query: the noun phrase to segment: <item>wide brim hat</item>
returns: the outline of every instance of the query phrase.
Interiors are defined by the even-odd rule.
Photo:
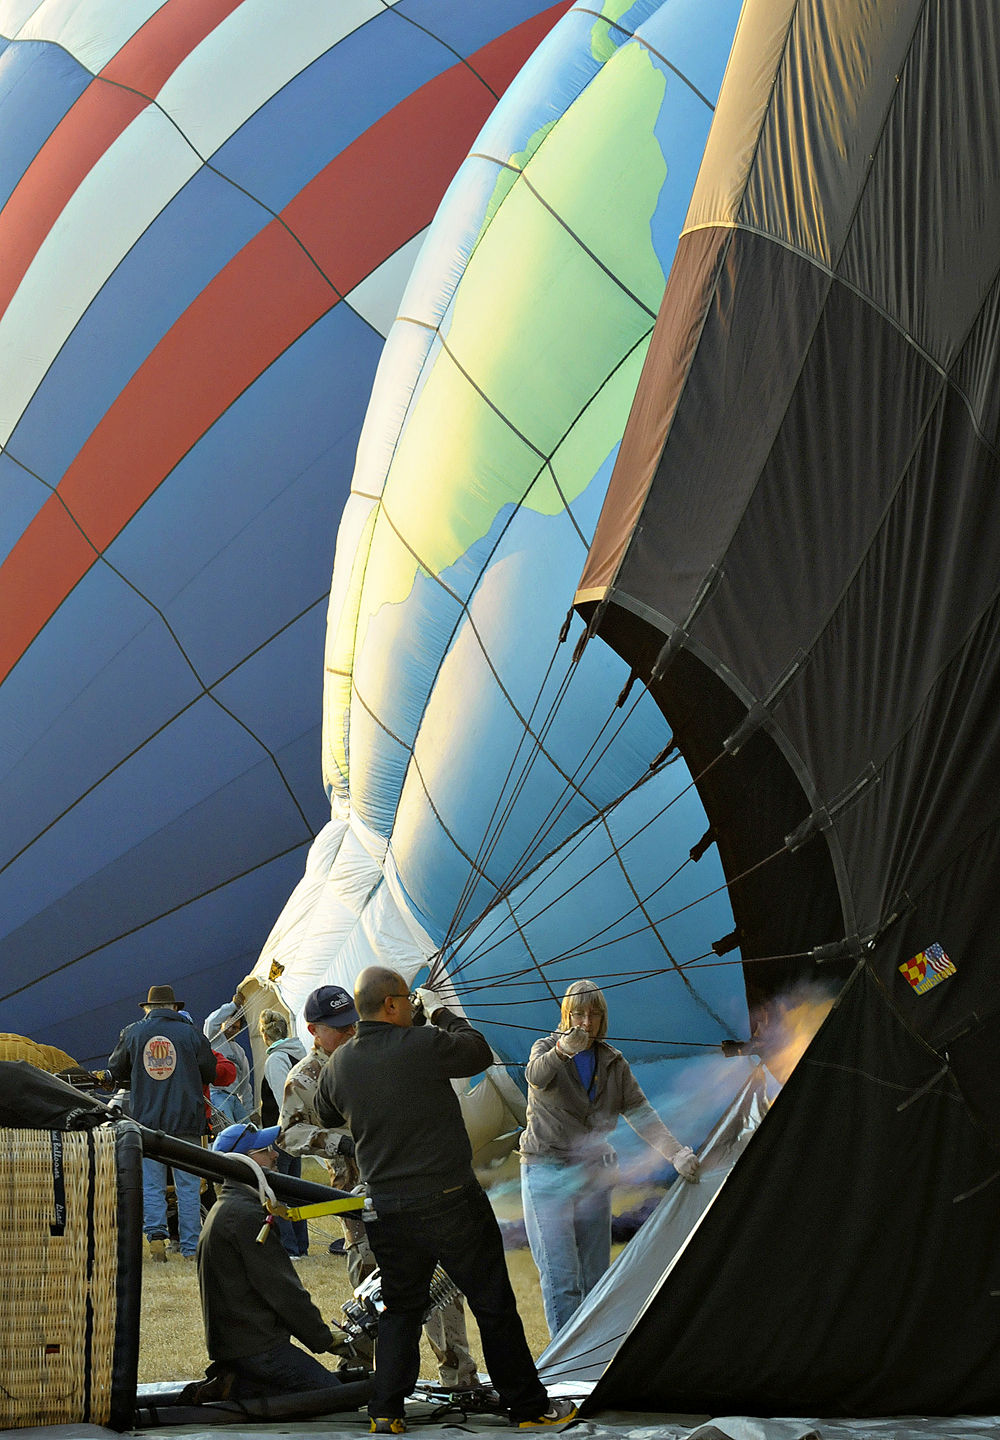
[[[140,1007],[147,1005],[170,1006],[176,1008],[183,1008],[183,1003],[175,998],[174,992],[171,985],[155,985],[150,987],[146,1000],[139,1003]]]

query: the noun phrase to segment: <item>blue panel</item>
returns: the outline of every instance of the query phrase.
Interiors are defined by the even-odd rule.
[[[51,490],[17,463],[6,452],[0,452],[0,565],[4,560],[27,526],[51,494]]]
[[[59,46],[41,40],[11,43],[0,56],[0,133],[4,137],[0,152],[0,209],[5,204],[39,149],[93,78],[72,56]]]
[[[382,342],[347,306],[337,306],[295,343],[226,412],[153,495],[109,549],[113,562],[162,608],[200,675],[210,685],[301,611],[328,594],[337,522],[347,497],[365,396],[371,385]]]
[[[669,4],[660,4],[652,17],[640,26],[638,33],[714,104],[729,57],[730,39],[734,35],[743,0],[670,0]],[[700,160],[704,142],[694,147]]]
[[[324,644],[327,599],[325,595],[310,611],[278,634],[273,640],[251,656],[214,688],[213,692],[222,704],[235,715],[273,752],[280,751],[306,733],[318,729],[322,708]],[[312,778],[314,788],[322,794],[321,768],[318,763]]]
[[[272,762],[266,757],[234,778],[229,784],[183,808],[184,797],[176,790],[164,796],[162,823],[143,835],[125,833],[117,854],[109,843],[101,844],[105,830],[94,830],[95,851],[88,866],[80,856],[85,851],[78,838],[70,858],[74,868],[52,876],[48,862],[67,853],[63,833],[75,827],[64,822],[56,832],[64,840],[50,848],[42,841],[0,879],[6,898],[15,869],[29,894],[20,906],[4,905],[3,916],[7,932],[0,943],[2,972],[24,984],[81,954],[97,950],[243,875],[248,874],[311,837]],[[149,783],[139,764],[128,768],[136,787]],[[124,831],[136,830],[125,807],[119,807]],[[207,725],[201,728],[205,740],[219,740],[211,734]],[[230,736],[237,728],[226,718]]]
[[[98,564],[77,585],[0,687],[0,775],[28,753],[73,702],[110,668],[138,662],[132,650],[121,661],[118,656],[154,619],[149,607],[106,566]],[[163,683],[168,687],[167,714],[172,704],[181,704],[191,695],[164,658]],[[114,703],[128,714],[148,703],[140,698],[119,696]],[[171,682],[176,688],[173,696],[168,695]],[[88,736],[86,744],[100,744]],[[5,836],[9,817],[5,817]]]
[[[176,196],[130,250],[102,288],[53,363],[13,433],[8,449],[52,484],[57,483],[102,416],[166,332],[222,268],[271,219],[262,208],[204,167]]]
[[[502,5],[470,5],[467,0],[398,0],[393,12],[428,30],[461,55],[466,56],[489,43],[500,34],[514,29],[524,21],[548,9],[553,0],[505,0]]]
[[[15,929],[112,865],[137,865],[150,848],[166,844],[175,816],[187,830],[198,813],[230,814],[235,796],[240,796],[245,807],[242,819],[207,830],[195,844],[194,835],[181,846],[175,838],[169,867],[160,858],[143,883],[146,893],[134,901],[142,907],[153,903],[153,886],[172,891],[178,877],[200,889],[218,867],[223,878],[301,839],[303,824],[272,764],[246,730],[205,697],[145,745],[0,875],[0,911],[5,929]],[[254,787],[247,788],[249,775],[254,775]],[[276,823],[287,812],[285,827]]]
[[[414,26],[404,26],[389,9],[335,45],[261,107],[212,157],[212,164],[277,212],[341,151],[412,92],[457,62],[447,48]]]
[[[322,780],[322,726],[318,723],[276,753],[276,761],[311,829],[317,834],[330,819],[330,805]]]
[[[437,677],[442,656],[462,613],[458,602],[446,587],[421,570],[416,574],[409,594],[401,604],[384,604],[368,620],[363,647],[355,658],[355,683],[366,704],[385,728],[407,747],[412,747],[425,710],[427,699]],[[398,796],[404,775],[398,774],[393,788]],[[395,657],[397,664],[385,664],[388,656]],[[386,791],[384,803],[392,803]],[[375,545],[387,542],[376,537]]]
[[[78,663],[91,666],[89,684],[54,697],[49,690],[35,690],[27,673],[0,689],[5,726],[16,724],[27,742],[16,765],[0,781],[0,813],[4,814],[3,859],[17,852],[157,731],[196,699],[201,690],[161,619],[128,587],[98,564],[74,592],[73,603],[60,609],[30,653],[29,671],[49,665],[57,630],[69,631],[64,643],[76,652]]]
[[[304,844],[229,881],[191,876],[187,890],[178,885],[176,903],[158,913],[153,902],[123,910],[123,899],[141,902],[156,853],[147,854],[145,868],[123,862],[80,892],[0,944],[0,973],[5,977],[4,1016],[12,1031],[61,1047],[83,1064],[104,1065],[122,1026],[140,1017],[137,1002],[154,983],[171,983],[198,1022],[232,994],[237,983],[249,972],[289,892],[302,874]],[[239,809],[230,805],[228,815],[206,815],[189,836],[187,850],[211,860],[214,852],[206,842],[222,823],[239,823]],[[81,932],[80,915],[100,916],[104,906],[111,906],[111,924]],[[41,976],[29,989],[20,987]]]

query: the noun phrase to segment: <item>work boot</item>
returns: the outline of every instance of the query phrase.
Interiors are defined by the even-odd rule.
[[[401,1434],[406,1433],[407,1427],[404,1419],[397,1417],[370,1417],[370,1434]]]
[[[164,1237],[150,1237],[148,1241],[149,1249],[152,1259],[157,1262],[167,1263],[166,1244]]]

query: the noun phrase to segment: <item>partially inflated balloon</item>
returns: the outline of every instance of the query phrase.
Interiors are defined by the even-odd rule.
[[[654,762],[670,741],[659,710],[640,690],[617,703],[629,673],[607,647],[593,645],[573,664],[579,621],[559,641],[624,427],[704,144],[739,8],[726,0],[695,9],[670,0],[597,16],[583,4],[569,13],[537,51],[487,123],[435,219],[383,356],[338,541],[328,632],[324,760],[335,815],[261,960],[261,978],[277,960],[284,994],[294,1008],[322,978],[349,983],[359,967],[378,958],[412,974],[437,950],[431,979],[451,985],[503,1057],[522,1061],[534,1037],[553,1028],[565,982],[584,974],[609,987],[613,1034],[633,1060],[688,1058],[747,1026],[739,967],[697,965],[733,923],[714,850],[697,864],[689,856],[707,823],[683,766]]]
[[[152,981],[170,981],[197,1012],[225,999],[253,961],[324,817],[319,736],[324,611],[335,534],[377,360],[420,238],[466,149],[513,74],[565,7],[523,0],[457,5],[448,0],[241,0],[0,0],[0,806],[4,819],[0,870],[1,956],[6,1023],[99,1059]]]

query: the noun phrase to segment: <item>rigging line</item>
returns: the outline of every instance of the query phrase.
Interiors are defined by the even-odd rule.
[[[535,986],[535,979],[521,979],[531,973],[526,969],[506,973],[491,973],[488,977],[477,983],[464,982],[458,989],[461,996],[486,994],[494,990],[498,985],[502,985],[505,993],[521,987]],[[671,973],[671,967],[644,968],[635,970],[618,970],[603,972],[591,972],[589,977],[605,989],[616,988],[647,978],[655,978],[662,974]],[[505,1006],[524,1003],[522,999],[491,1001],[489,1005]],[[552,961],[543,961],[542,965],[550,965]]]
[[[808,960],[812,954],[810,950],[785,954],[764,956],[735,956],[728,959],[723,958],[709,959],[716,952],[710,951],[682,964],[703,969],[737,965],[743,966],[756,964],[785,962],[796,960]]]
[[[500,889],[505,892],[512,889],[532,868],[530,863],[541,844],[546,840],[572,801],[572,791],[582,794],[579,786],[588,779],[609,750],[611,745],[631,718],[643,697],[645,687],[638,692],[629,709],[620,714],[615,732],[599,751],[590,768],[580,780],[580,773],[597,746],[620,706],[611,711],[577,765],[563,789],[534,833],[515,865],[501,883]],[[545,734],[554,721],[557,708],[562,704],[578,664],[578,660],[572,660],[559,690],[550,707],[550,720],[546,725]],[[505,816],[509,814],[517,794],[508,803]],[[645,772],[640,780],[650,778]]]
[[[476,860],[485,867],[491,857],[503,824],[509,814],[509,803],[493,841],[487,846],[487,841],[505,791],[518,762],[518,757],[529,736],[534,734],[531,728],[535,713],[556,662],[559,648],[558,643],[552,650],[546,670],[521,737],[498,793],[491,816],[487,822]],[[466,879],[442,943],[442,949],[450,942],[470,903],[475,888],[471,873]],[[545,721],[533,743],[533,756],[541,751],[543,744],[542,731],[545,725]],[[529,756],[528,766],[533,763]]]
[[[506,802],[493,834],[488,843],[484,834],[485,855],[483,865],[489,862],[503,834],[504,828],[539,756],[543,751],[544,743],[555,720],[557,710],[568,690],[574,673],[571,667],[565,672],[536,741]],[[460,898],[445,938],[446,945],[463,920],[471,899],[470,892]],[[592,806],[593,802],[586,797],[577,785],[574,771],[568,777],[564,776],[564,791],[577,796]],[[497,803],[489,823],[492,825],[521,748],[523,738],[499,793]],[[501,894],[509,893],[510,874],[497,886]],[[546,678],[555,662],[557,651],[553,655]],[[522,863],[523,857],[516,864]]]
[[[539,997],[535,995],[527,998],[523,996],[505,1000],[485,1000],[481,998],[498,984],[502,984],[505,991],[530,982],[521,979],[511,983],[502,975],[494,978],[494,987],[485,985],[481,987],[463,987],[460,992],[463,1003],[471,996],[479,1011],[507,1009],[539,1003]],[[628,972],[627,978],[620,978],[610,971],[608,975],[600,975],[601,989],[607,991],[638,985],[642,985],[666,975],[671,975],[675,972],[671,966]],[[542,969],[551,965],[552,961],[541,961]],[[727,1035],[732,1028],[724,1025]],[[596,977],[592,974],[587,977],[596,981]]]
[[[627,1044],[676,1047],[677,1054],[659,1054],[656,1059],[689,1059],[688,1051],[720,1051],[721,1041],[705,1041],[683,1040],[667,1037],[640,1037],[608,1033],[607,1040],[616,1045]],[[542,1038],[555,1033],[551,1026],[540,1029],[535,1026],[487,1018],[485,1022],[493,1029],[512,1030]],[[503,1061],[499,1066],[522,1065],[527,1062]],[[478,1017],[473,1012],[469,1019],[474,1022]],[[557,1006],[561,1002],[554,1000]]]
[[[599,936],[605,935],[626,920],[638,909],[642,913],[646,913],[638,902],[617,916],[612,920],[590,935],[572,945],[570,949],[562,950],[556,955],[551,956],[545,963],[548,965],[570,959],[576,958],[576,956],[592,955],[596,950],[608,948],[615,945],[619,945],[624,940],[631,939],[635,936],[646,935],[651,928],[651,923],[644,924],[633,930],[629,930],[622,935],[614,935],[606,942],[596,943]],[[668,886],[688,865],[693,864],[690,855],[678,867],[647,896],[647,903]],[[663,972],[655,971],[649,973],[665,973],[671,969],[679,970],[684,967],[671,956],[671,965],[665,967]],[[476,952],[477,959],[481,959],[497,946],[491,946],[489,948]],[[541,909],[538,915],[530,917],[525,923],[529,924],[541,916],[546,911]],[[611,858],[606,857],[601,861],[601,865]],[[559,899],[563,899],[570,891],[566,891]]]
[[[574,793],[582,795],[581,787],[590,777],[632,716],[644,693],[640,690],[627,713],[619,713],[618,723],[614,732],[598,752],[588,770],[581,776],[581,772],[615,717],[617,706],[608,715],[600,729],[553,803],[512,868],[500,883],[502,893],[510,893],[534,869],[532,862],[539,848],[551,835],[559,821],[573,802]],[[549,724],[554,723],[556,709],[563,701],[577,668],[571,661],[563,684],[553,703]],[[596,811],[584,825],[600,820],[600,812]],[[507,804],[508,815],[516,797],[516,793]],[[639,780],[649,779],[648,772],[644,771]]]
[[[466,601],[462,600],[436,573],[427,566],[394,522],[384,500],[380,499],[379,510],[403,547],[408,550],[425,574],[456,601],[458,612],[447,643],[442,652],[433,678],[428,683],[427,690],[429,694],[445,660],[463,617],[467,619],[485,660],[502,694],[523,726],[524,720],[513,700],[500,678],[479,633]],[[489,555],[485,558],[476,583],[481,579],[518,512],[519,507],[525,500],[544,469],[544,463],[535,473],[518,505],[512,505],[511,512],[499,533]],[[392,733],[369,706],[365,705],[367,711],[386,733]],[[402,747],[416,760],[413,746],[394,736]],[[550,756],[550,762],[559,774],[565,775],[555,758]],[[454,842],[467,862],[476,867],[464,850]],[[358,694],[357,687],[352,672],[352,692]],[[455,840],[442,821],[442,828]],[[421,775],[421,782],[426,792],[427,788]],[[489,879],[484,871],[480,871],[484,879]],[[488,882],[495,887],[494,881]],[[474,586],[470,596],[474,593]]]
[[[728,889],[756,872],[775,859],[786,853],[786,847],[782,846],[731,879],[658,919],[657,924],[664,924],[716,895]],[[604,942],[594,949],[606,948],[610,945],[618,943],[618,939],[627,938],[644,933],[645,927],[633,932],[628,935]]]
[[[497,407],[493,403],[461,363],[438,327],[434,327],[441,341],[442,352],[446,354],[458,371],[480,396],[486,405],[491,407],[503,423],[543,460],[543,464],[536,473],[524,494],[518,503],[518,509],[524,505],[531,490],[538,481],[544,471],[548,469],[558,493],[563,500],[564,508],[563,512],[567,517],[576,530],[582,544],[586,547],[587,543],[577,523],[571,507],[566,503],[564,494],[555,474],[553,459],[576,425],[596,398],[611,381],[614,376],[636,351],[648,338],[651,333],[651,328],[644,331],[630,346],[597,388],[591,393],[567,426],[553,448],[551,454],[546,455],[531,443],[529,439],[515,428],[507,416]],[[490,554],[485,560],[476,583],[476,587],[480,583],[508,527],[512,522],[517,510],[513,511]],[[517,762],[517,755],[520,750],[519,746],[509,769],[498,799],[498,804]],[[559,694],[550,706],[550,715],[553,719],[560,700]],[[537,705],[540,701],[543,690],[539,690],[531,712],[533,717]],[[489,656],[480,638],[476,632],[485,656],[489,664]],[[550,662],[549,671],[554,661],[558,648],[558,644]],[[463,915],[468,906],[468,900],[460,907]],[[467,600],[465,607],[471,623],[472,619]],[[496,810],[488,823],[492,824],[496,814]],[[529,764],[533,763],[534,751],[529,759]],[[452,934],[456,924],[452,924],[449,928]],[[547,734],[548,727],[544,726],[544,733]],[[470,592],[470,600],[475,587]],[[482,856],[482,846],[478,855]],[[512,706],[517,714],[516,707]],[[484,836],[484,845],[487,838]],[[557,771],[561,767],[556,766]]]
[[[100,943],[62,963],[34,976],[22,985],[0,995],[0,1002],[11,998],[95,955],[111,946],[212,895],[220,892],[228,886],[262,870],[269,865],[300,850],[310,842],[302,840],[281,850],[267,856],[257,863],[236,874],[229,876],[204,890],[108,938]]]
[[[569,423],[554,447],[551,455],[545,458],[545,465],[548,469],[558,493],[563,500],[564,511],[576,530],[584,547],[589,548],[588,543],[580,530],[573,514],[572,507],[566,502],[562,487],[559,483],[555,473],[554,460],[560,449],[588,409],[622,367],[649,337],[651,330],[647,329],[628,349],[597,388],[589,396]],[[494,810],[487,825],[487,830],[482,844],[485,844],[490,828],[493,824],[505,789],[515,769],[520,749],[519,745],[500,790]],[[550,659],[543,682],[539,688],[531,710],[530,719],[533,721],[537,706],[540,702],[561,642],[557,642]],[[449,926],[449,935],[446,940],[455,932],[468,907],[468,900],[464,898],[463,890],[463,898],[460,902]],[[442,345],[452,362],[463,376],[477,389],[478,393],[482,393],[449,348],[442,337]],[[562,700],[561,687],[555,698],[550,704],[549,715],[553,720],[557,709]],[[503,819],[497,829],[497,838],[509,814],[512,802],[508,802]],[[495,551],[495,548],[484,564],[477,585],[481,579]],[[543,721],[542,732],[547,737],[549,726]],[[519,504],[523,505],[532,487],[530,486]],[[532,486],[536,483],[542,472],[541,468],[532,481]],[[533,764],[534,754],[528,758],[528,765]],[[492,842],[488,855],[492,855],[495,842]],[[506,416],[499,416],[507,424]],[[483,857],[481,848],[477,858]],[[487,863],[487,857],[483,859],[483,864]],[[481,646],[486,654],[485,646]],[[435,327],[439,336],[440,331]]]
[[[551,997],[556,1004],[560,1003],[550,982],[544,972],[544,967],[540,966],[516,917],[511,907],[511,917],[517,929],[526,950],[542,981],[548,990]]]
[[[576,833],[540,860],[533,873],[537,874],[548,859],[557,856],[556,863],[518,903],[525,904],[561,866],[569,861],[583,842],[589,837],[594,821],[590,820],[579,827]],[[631,844],[648,829],[662,818],[672,806],[686,794],[696,782],[692,780],[627,838],[625,845]],[[591,877],[610,857],[604,856],[597,864],[562,891],[532,917],[532,921],[536,920],[564,898],[583,881]],[[643,785],[654,779],[657,772],[648,771],[627,790],[604,807],[609,813]],[[486,944],[499,932],[499,922],[464,959],[463,964],[481,957],[495,948],[495,944]],[[495,906],[496,900],[470,928],[466,939]],[[726,752],[721,752],[701,771],[700,780]],[[575,843],[570,849],[569,842],[574,839]]]
[[[526,903],[564,864],[569,862],[583,843],[590,837],[597,815],[581,823],[577,830],[558,843],[535,864],[534,868],[517,881],[517,885],[525,884],[533,873],[539,876],[537,883],[522,897],[520,904]],[[644,785],[651,782],[658,772],[647,770],[627,790],[603,807],[609,812]],[[493,947],[486,944],[498,933],[502,924],[502,919],[480,941],[461,963],[459,969]],[[502,896],[498,895],[466,929],[455,948],[457,952],[471,937]],[[678,800],[688,791],[690,785],[679,792],[651,818],[648,824],[653,824]],[[543,875],[539,874],[548,861],[557,856],[555,866]],[[551,903],[557,903],[579,882],[559,893]],[[625,843],[632,843],[648,826],[643,826]],[[542,914],[551,906],[546,906],[538,915]]]

